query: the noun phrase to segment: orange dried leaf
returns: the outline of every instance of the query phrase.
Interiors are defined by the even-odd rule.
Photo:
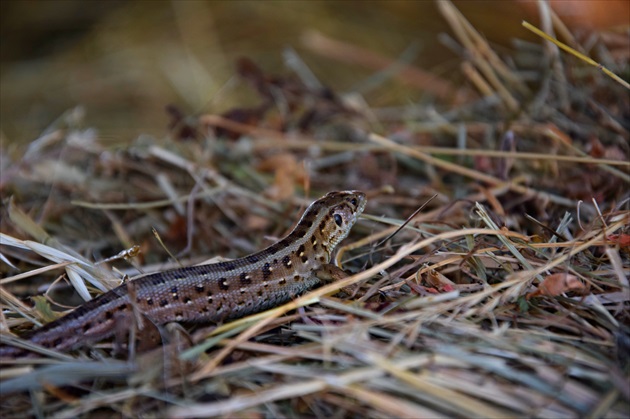
[[[294,155],[287,153],[281,153],[269,157],[262,161],[258,166],[258,170],[275,173],[274,184],[266,191],[267,195],[275,200],[285,200],[293,196],[295,185],[301,183],[304,179],[306,175],[304,167],[297,159]]]
[[[245,226],[248,231],[263,231],[269,227],[271,223],[270,218],[252,214],[245,216],[244,223]]]
[[[537,289],[526,296],[529,299],[535,296],[556,296],[566,292],[571,291],[582,293],[586,292],[587,286],[580,281],[576,276],[564,273],[558,273],[547,276],[539,285]]]
[[[569,135],[564,132],[558,127],[554,123],[550,123],[546,125],[547,135],[554,139],[559,141],[570,147],[573,143],[573,141]]]
[[[608,240],[609,240],[613,243],[618,244],[620,247],[625,248],[630,246],[630,235],[628,234],[616,234],[608,236]]]
[[[449,292],[454,290],[455,284],[442,274],[434,270],[430,270],[425,277],[425,281],[432,286],[436,288],[441,292]]]

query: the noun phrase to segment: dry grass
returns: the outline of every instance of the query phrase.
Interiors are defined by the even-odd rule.
[[[630,285],[629,137],[630,109],[628,91],[602,74],[548,45],[521,44],[512,57],[501,58],[448,2],[438,2],[457,37],[470,90],[453,91],[445,81],[432,108],[373,109],[353,95],[341,98],[309,85],[305,74],[271,79],[246,60],[240,63],[239,74],[254,85],[264,102],[260,107],[186,119],[173,110],[173,134],[165,138],[140,137],[124,148],[109,149],[93,130],[81,128],[81,110],[70,111],[20,155],[2,154],[2,265],[0,330],[3,342],[29,345],[15,335],[58,316],[51,303],[67,308],[78,304],[76,297],[111,289],[124,276],[204,262],[210,254],[234,258],[264,247],[288,231],[310,199],[334,189],[362,189],[370,197],[366,213],[336,257],[351,277],[317,289],[281,307],[220,326],[167,326],[170,343],[154,350],[113,357],[111,341],[67,355],[42,350],[37,358],[3,360],[0,385],[2,417],[46,416],[247,417],[448,417],[453,416],[624,417],[630,409]],[[349,56],[352,47],[309,35],[307,45],[331,57]],[[544,9],[551,26],[542,29],[570,35],[550,9]],[[436,193],[437,197],[397,234],[387,240],[423,202]],[[606,68],[628,74],[627,56],[606,63]],[[602,57],[620,57],[603,40],[594,47]],[[396,76],[425,80],[406,65]],[[380,66],[384,57],[372,58]]]

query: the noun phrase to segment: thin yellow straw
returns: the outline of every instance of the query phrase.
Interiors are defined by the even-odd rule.
[[[607,75],[625,87],[630,90],[630,84],[622,79],[614,73],[602,65],[595,61],[589,57],[579,52],[554,38],[551,37],[544,32],[527,22],[523,20],[522,25],[539,36],[555,44],[562,49],[570,53],[591,65],[596,67],[603,71]]]

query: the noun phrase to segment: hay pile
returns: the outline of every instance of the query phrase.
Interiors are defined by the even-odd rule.
[[[103,415],[193,417],[223,415],[258,417],[429,417],[452,416],[621,417],[629,414],[630,286],[629,142],[630,108],[628,89],[596,69],[546,44],[518,43],[512,56],[500,57],[448,2],[439,3],[452,27],[462,54],[463,88],[439,79],[433,104],[374,110],[354,94],[341,95],[319,85],[296,65],[290,75],[270,76],[247,58],[238,63],[238,73],[260,95],[259,105],[234,109],[223,115],[188,116],[171,106],[170,134],[160,139],[142,135],[123,147],[110,147],[93,128],[84,128],[81,108],[69,111],[19,155],[2,154],[2,233],[1,328],[3,343],[59,315],[58,311],[81,304],[78,296],[110,289],[126,276],[203,262],[212,256],[240,257],[270,244],[293,226],[306,204],[330,190],[361,189],[369,195],[367,211],[338,252],[337,260],[351,275],[344,281],[314,290],[287,305],[228,324],[169,326],[170,342],[157,349],[114,356],[112,341],[66,355],[44,350],[37,358],[3,360],[0,385],[2,417],[44,416],[67,417]],[[585,53],[599,57],[611,71],[628,73],[627,34],[602,33]],[[341,45],[311,34],[312,49],[326,47],[331,57]],[[554,18],[554,31],[578,50],[584,47]],[[417,77],[409,68],[391,68],[400,77]],[[414,215],[414,211],[435,194],[425,209]]]

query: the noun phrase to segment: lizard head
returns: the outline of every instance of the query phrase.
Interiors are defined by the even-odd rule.
[[[312,232],[316,238],[326,249],[329,255],[338,244],[346,237],[364,209],[367,201],[365,194],[359,191],[335,191],[328,194],[314,202],[307,210],[301,219],[311,225]]]

